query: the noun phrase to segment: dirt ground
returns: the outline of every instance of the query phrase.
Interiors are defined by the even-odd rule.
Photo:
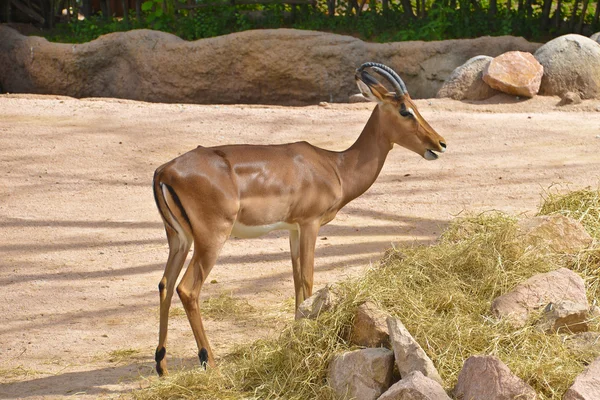
[[[153,200],[151,181],[155,167],[200,144],[207,146],[229,143],[280,143],[303,140],[334,151],[347,148],[359,134],[371,113],[372,104],[285,107],[157,104],[109,99],[75,99],[52,96],[2,95],[0,105],[0,398],[75,398],[88,399],[116,397],[155,380],[153,359],[158,329],[158,285],[167,255],[165,234]],[[361,272],[393,245],[432,242],[449,221],[462,213],[495,209],[513,213],[534,214],[546,189],[562,191],[600,185],[600,101],[588,101],[576,106],[556,107],[559,98],[539,98],[520,102],[508,97],[498,97],[479,105],[446,100],[419,100],[420,111],[447,141],[449,151],[431,163],[401,148],[393,149],[379,178],[369,191],[342,210],[335,220],[322,229],[317,243],[315,289]],[[203,300],[224,295],[248,302],[254,309],[253,316],[206,318],[205,325],[217,356],[224,356],[235,345],[278,332],[282,321],[292,320],[293,287],[286,232],[274,232],[262,238],[228,241],[202,292]],[[167,358],[171,370],[197,367],[197,351],[187,319],[179,314],[171,318]],[[180,300],[174,297],[173,308],[181,310]]]

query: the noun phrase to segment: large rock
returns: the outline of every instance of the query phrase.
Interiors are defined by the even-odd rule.
[[[541,84],[539,94],[546,95],[561,95],[567,92],[579,92],[582,99],[600,98],[600,44],[586,37],[575,34],[568,34],[549,41],[535,52],[535,58],[544,66],[544,74]]]
[[[598,357],[578,376],[576,378],[573,385],[566,391],[563,397],[563,400],[596,400],[600,399],[600,357]]]
[[[334,306],[336,299],[332,291],[330,286],[325,286],[325,287],[317,291],[310,297],[305,300],[299,305],[295,315],[296,319],[300,319],[304,318],[311,319],[315,319],[322,313],[331,310]]]
[[[442,84],[455,68],[474,56],[481,54],[495,56],[510,50],[535,51],[540,45],[516,37],[485,37],[473,39],[426,42],[367,43],[353,37],[321,32],[287,29],[248,31],[190,42],[166,33],[147,30],[138,30],[108,34],[88,43],[80,44],[51,43],[41,37],[27,37],[6,26],[0,26],[0,84],[7,92],[67,95],[74,97],[113,97],[148,101],[194,103],[252,103],[294,105],[317,104],[322,101],[347,103],[349,95],[356,93],[354,70],[365,61],[378,61],[393,68],[401,75],[413,98],[434,97]]]
[[[328,381],[338,398],[352,398],[370,400],[375,400],[384,392],[388,389],[391,384],[393,369],[393,355],[392,351],[382,348],[376,349],[367,349],[352,351],[335,356],[330,363],[328,374]]]
[[[431,379],[426,377],[420,371],[413,371],[389,388],[378,400],[451,400],[439,383]]]
[[[451,98],[457,100],[484,100],[500,93],[493,89],[486,83],[482,79],[484,70],[493,58],[492,57],[480,55],[467,60],[464,64],[456,68],[442,86],[438,92],[436,97],[441,98]]]
[[[454,389],[454,397],[459,399],[480,400],[511,400],[515,399],[524,400],[532,400],[537,398],[535,391],[521,379],[512,373],[509,369],[502,361],[495,357],[491,356],[471,356],[466,360],[458,377],[458,381]]]
[[[590,39],[599,43],[600,45],[600,32],[599,32],[592,34],[590,37]]]
[[[545,308],[539,326],[545,331],[549,333],[573,333],[584,332],[588,330],[589,309],[587,304],[579,303],[566,300],[555,303],[549,303]]]
[[[542,66],[534,57],[531,53],[516,51],[512,51],[503,54],[493,59],[488,65],[483,73],[483,79],[490,87],[508,94],[526,97],[534,97],[538,92],[544,70]]]
[[[400,373],[401,377],[407,376],[410,372],[419,371],[425,376],[432,379],[441,384],[444,384],[432,361],[404,326],[401,321],[392,317],[387,317],[387,324],[390,337],[390,341],[394,352],[395,360],[397,366]]]
[[[516,286],[513,291],[500,296],[493,301],[491,306],[491,310],[494,315],[498,317],[506,318],[516,327],[521,327],[525,325],[529,316],[532,311],[545,307],[549,303],[556,303],[567,300],[575,303],[588,305],[584,282],[582,278],[574,272],[565,268],[560,269],[547,273],[535,275],[524,282]]]
[[[593,239],[580,222],[568,217],[557,214],[552,215],[538,216],[531,218],[520,220],[518,226],[521,233],[526,244],[542,248],[546,248],[553,252],[574,254],[586,248],[592,243]]]
[[[350,337],[350,341],[357,345],[365,347],[389,347],[390,343],[388,329],[386,320],[388,315],[377,308],[375,304],[371,302],[366,302],[358,307],[353,323]]]

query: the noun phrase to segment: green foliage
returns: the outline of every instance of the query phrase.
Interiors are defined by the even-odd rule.
[[[326,0],[318,0],[316,7],[279,4],[253,4],[232,6],[228,0],[196,0],[196,4],[205,4],[206,6],[194,9],[178,9],[177,3],[188,3],[184,0],[147,0],[142,3],[140,19],[136,18],[135,12],[130,12],[128,22],[114,18],[108,20],[99,15],[80,21],[74,19],[68,23],[59,24],[54,30],[47,34],[49,40],[68,42],[85,42],[107,33],[143,28],[160,30],[173,33],[187,40],[194,40],[252,29],[277,28],[292,28],[324,31],[353,35],[364,40],[380,42],[414,40],[440,40],[483,36],[512,35],[538,40],[574,31],[577,24],[571,23],[575,5],[573,1],[563,0],[561,4],[561,19],[552,18],[548,26],[542,29],[542,2],[532,3],[529,9],[527,0],[523,0],[519,10],[516,0],[510,9],[504,1],[498,2],[495,13],[490,11],[489,0],[418,0],[421,10],[416,18],[408,17],[399,0],[390,1],[388,9],[384,10],[381,3],[372,1],[359,13],[350,7],[348,1],[338,0],[335,15],[328,15]],[[584,23],[592,29],[600,30],[600,24],[595,18],[597,3],[591,2],[584,16]],[[582,9],[579,4],[573,21],[580,21]],[[412,9],[416,11],[416,0],[412,0]]]

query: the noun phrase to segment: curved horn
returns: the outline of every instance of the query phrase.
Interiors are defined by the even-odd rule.
[[[372,67],[374,71],[378,73],[390,81],[393,85],[398,95],[404,95],[408,93],[408,91],[405,84],[398,74],[388,66],[378,63],[368,62],[361,65],[357,70],[358,73],[362,72],[366,68]]]

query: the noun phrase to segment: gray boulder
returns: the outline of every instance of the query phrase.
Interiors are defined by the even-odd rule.
[[[410,372],[419,371],[425,376],[432,379],[438,383],[443,384],[442,380],[432,361],[404,326],[401,321],[392,317],[388,317],[387,322],[390,340],[394,353],[396,364],[400,373],[401,377],[407,376]]]
[[[544,73],[539,91],[540,95],[555,95],[560,96],[567,92],[578,92],[582,99],[600,98],[600,44],[587,37],[575,34],[568,34],[549,41],[535,52],[534,56],[544,68]]]
[[[583,102],[582,101],[580,94],[576,92],[567,92],[561,95],[561,100],[558,104],[558,106],[573,105],[579,104]]]
[[[389,388],[378,400],[450,400],[450,398],[439,383],[431,379],[426,377],[420,371],[413,371]]]
[[[336,300],[335,295],[332,293],[330,285],[325,287],[317,291],[310,297],[305,300],[299,305],[295,315],[296,319],[300,319],[304,318],[311,319],[315,319],[322,313],[332,309]]]
[[[357,345],[367,347],[389,347],[390,343],[388,329],[386,320],[388,315],[377,308],[375,304],[371,302],[366,302],[358,307],[354,319],[349,341]]]
[[[457,100],[484,100],[500,93],[492,88],[482,80],[483,72],[493,58],[488,56],[480,55],[467,60],[463,65],[456,68],[446,80],[435,97],[442,98],[451,98]]]
[[[459,374],[457,383],[454,389],[454,396],[459,399],[480,400],[512,400],[516,399],[525,400],[533,400],[537,398],[535,391],[521,379],[512,373],[508,367],[500,360],[493,356],[471,356],[465,362],[462,369]]]
[[[590,39],[595,41],[599,43],[600,43],[600,32],[599,32],[592,34],[590,37]]]
[[[564,300],[556,303],[549,303],[545,308],[539,326],[548,333],[573,333],[584,332],[589,329],[588,325],[589,311],[587,304]]]
[[[539,216],[518,221],[519,232],[523,237],[524,242],[529,245],[538,247],[540,250],[545,249],[553,252],[574,254],[588,247],[593,241],[593,239],[580,222],[571,218],[558,214]]]
[[[505,318],[516,327],[521,327],[525,325],[531,312],[544,307],[549,303],[556,303],[568,300],[578,304],[582,304],[589,308],[583,279],[577,273],[565,268],[561,268],[547,273],[535,275],[516,287],[512,291],[492,300],[491,311],[497,317]]]
[[[384,392],[388,389],[391,384],[394,360],[393,352],[387,349],[381,348],[376,349],[365,349],[348,352],[335,356],[330,363],[328,374],[328,381],[338,398],[352,398],[368,400],[375,400]]]

